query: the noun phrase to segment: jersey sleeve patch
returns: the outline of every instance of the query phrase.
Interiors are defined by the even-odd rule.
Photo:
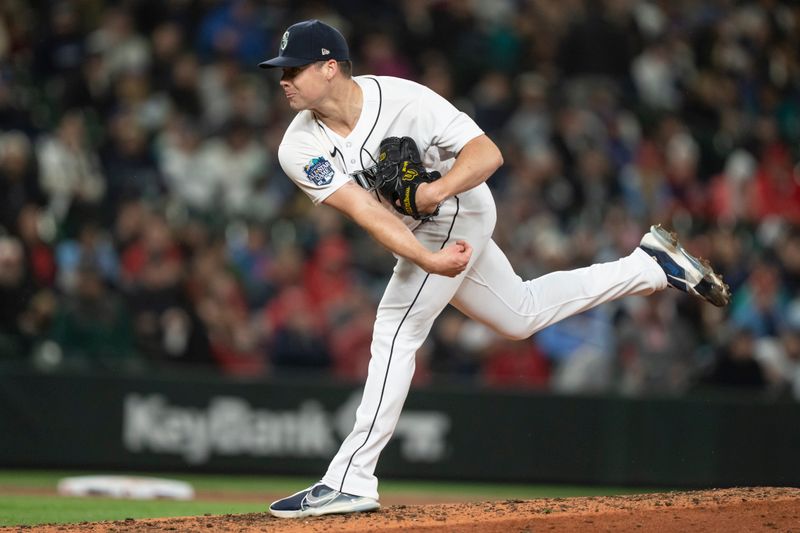
[[[323,157],[315,157],[310,160],[309,163],[304,166],[304,171],[308,180],[318,186],[324,186],[330,184],[333,179],[335,172],[330,162]]]

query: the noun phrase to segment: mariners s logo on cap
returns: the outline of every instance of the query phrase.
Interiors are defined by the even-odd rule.
[[[279,47],[279,53],[277,57],[259,63],[260,68],[287,68],[304,66],[319,61],[326,61],[332,59],[339,61],[349,61],[349,48],[343,35],[336,29],[316,19],[295,23],[288,28],[282,36]]]

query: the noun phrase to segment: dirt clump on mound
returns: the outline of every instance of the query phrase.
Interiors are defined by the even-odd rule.
[[[530,531],[564,532],[571,531],[596,531],[723,532],[728,533],[762,531],[800,532],[800,489],[760,487],[602,497],[558,498],[421,505],[401,505],[385,506],[379,512],[329,516],[301,519],[277,519],[266,513],[155,519],[147,519],[30,527],[6,527],[0,531],[79,532],[83,533],[106,532],[230,531],[243,532],[298,533],[394,531],[411,532],[469,532],[506,533]]]

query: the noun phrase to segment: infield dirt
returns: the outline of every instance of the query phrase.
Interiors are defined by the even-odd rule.
[[[0,532],[20,531],[29,532],[130,532],[215,531],[297,533],[398,531],[409,532],[564,532],[723,532],[727,533],[772,531],[800,533],[800,489],[758,487],[620,496],[516,500],[420,505],[387,505],[377,512],[292,520],[275,519],[267,513],[156,519],[148,519],[27,527],[21,526],[0,528]]]

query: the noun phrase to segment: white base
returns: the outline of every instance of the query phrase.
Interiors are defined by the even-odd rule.
[[[190,484],[182,481],[155,478],[111,475],[100,475],[96,476],[81,476],[65,478],[59,481],[57,488],[59,494],[67,496],[100,496],[114,498],[122,498],[142,500],[163,498],[164,499],[189,500],[194,498],[194,489]]]

